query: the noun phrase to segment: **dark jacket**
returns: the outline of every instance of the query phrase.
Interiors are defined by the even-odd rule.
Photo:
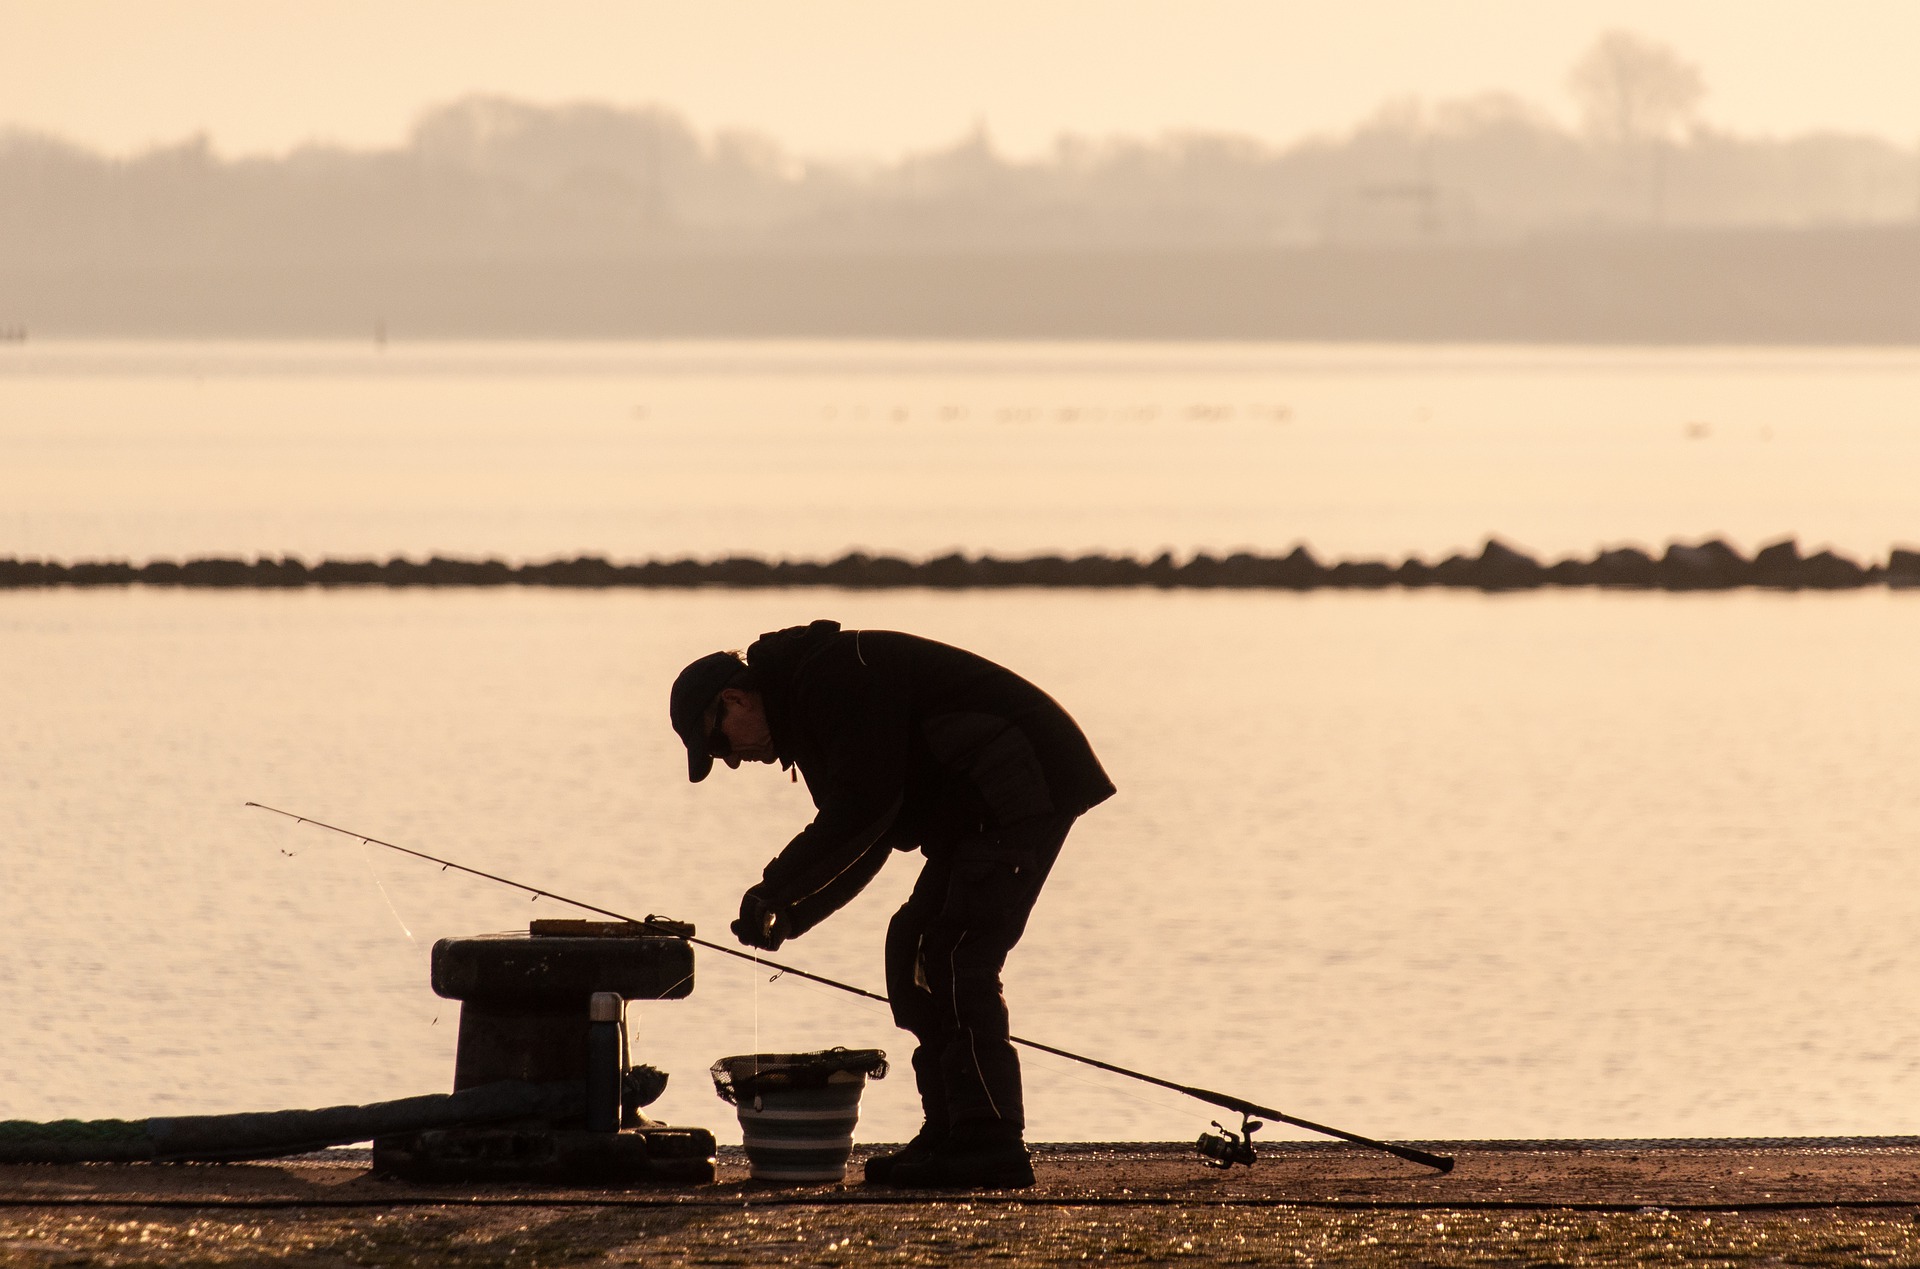
[[[890,631],[843,631],[836,622],[818,621],[761,636],[748,651],[748,686],[761,692],[776,754],[805,778],[818,815],[766,868],[760,891],[770,901],[789,909],[792,933],[802,932],[849,901],[877,873],[891,849],[941,851],[966,838],[990,835],[1037,816],[1077,815],[1111,796],[1115,789],[1073,718],[1044,692],[1012,672],[974,654],[924,638]]]

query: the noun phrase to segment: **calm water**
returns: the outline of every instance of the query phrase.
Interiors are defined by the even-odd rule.
[[[1542,553],[1587,552],[1599,544],[1720,533],[1750,549],[1783,533],[1873,556],[1916,536],[1913,487],[1920,468],[1920,351],[1618,351],[1261,346],[687,345],[272,346],[0,344],[0,551],[61,557],[253,552],[555,555],[586,550],[620,557],[741,552],[807,557],[859,547],[900,552],[1282,548],[1302,539],[1324,554],[1444,554],[1495,533]]]
[[[1081,718],[1123,791],[1079,826],[1008,975],[1022,1033],[1383,1136],[1920,1133],[1920,1040],[1911,931],[1920,921],[1920,676],[1913,672],[1920,594],[1124,594],[168,593],[0,593],[0,931],[0,1116],[128,1115],[317,1104],[428,1092],[450,1083],[455,1008],[425,986],[432,938],[520,926],[547,906],[242,808],[252,798],[722,935],[739,890],[809,813],[803,789],[763,768],[687,787],[660,701],[689,657],[812,616],[915,630],[977,648],[1044,683]],[[126,347],[11,350],[0,380],[0,553],[154,555],[203,550],[823,553],[858,543],[901,550],[1278,546],[1302,537],[1327,550],[1444,550],[1494,528],[1542,551],[1718,530],[1750,543],[1783,530],[1868,551],[1912,533],[1917,359],[1890,356],[1262,350],[698,349],[674,353],[522,348],[396,353]],[[703,953],[695,996],[636,1010],[637,1050],[674,1074],[659,1114],[734,1134],[703,1073],[723,1053],[836,1044],[903,1048],[886,1019],[858,1002]],[[1050,1139],[1191,1137],[1210,1110],[1048,1059],[1029,1060],[1035,1135]],[[789,949],[799,964],[877,987],[880,933],[915,864],[902,856],[854,906]],[[914,1127],[910,1082],[896,1076],[870,1093],[863,1137],[898,1139]],[[1154,418],[998,419],[1005,408],[1154,407]],[[892,400],[961,417],[875,418]]]

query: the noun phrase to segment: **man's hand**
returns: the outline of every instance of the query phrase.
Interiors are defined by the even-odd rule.
[[[731,930],[743,944],[768,952],[777,951],[786,938],[790,922],[784,909],[769,902],[757,887],[747,890],[741,899],[740,916],[731,924]]]

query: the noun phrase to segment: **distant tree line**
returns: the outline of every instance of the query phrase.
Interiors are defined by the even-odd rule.
[[[1735,136],[1699,124],[1700,74],[1669,51],[1626,33],[1611,33],[1589,50],[1568,79],[1583,121],[1573,129],[1512,96],[1391,104],[1346,134],[1275,145],[1242,136],[1187,133],[1148,139],[1063,138],[1045,158],[1010,159],[981,130],[943,148],[867,165],[800,158],[764,136],[733,132],[703,135],[667,107],[547,106],[479,96],[428,110],[399,148],[364,152],[311,144],[279,157],[221,158],[204,137],[118,159],[40,134],[0,131],[0,266],[280,262],[594,259],[715,252],[1223,249],[1341,243],[1490,241],[1542,234],[1671,228],[1881,225],[1920,220],[1920,149],[1865,135]]]

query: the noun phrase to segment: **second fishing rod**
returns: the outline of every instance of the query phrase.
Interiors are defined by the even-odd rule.
[[[1255,1157],[1252,1135],[1262,1125],[1255,1115],[1373,1149],[1445,1173],[1453,1169],[1453,1158],[1361,1135],[1302,1118],[1238,1097],[1170,1080],[1019,1036],[1008,1037],[1014,1044],[1178,1093],[1243,1116],[1240,1128],[1202,1136],[1199,1150],[1216,1166],[1227,1167],[1235,1163],[1251,1165]],[[463,873],[620,922],[652,928],[695,945],[882,1004],[891,1004],[888,996],[690,934],[682,923],[654,915],[635,917],[458,862],[250,800],[244,807],[258,809]]]

